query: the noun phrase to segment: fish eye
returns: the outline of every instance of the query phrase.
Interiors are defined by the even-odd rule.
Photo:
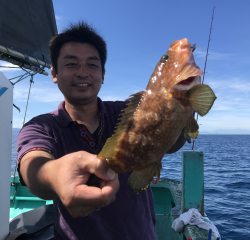
[[[162,56],[161,60],[159,61],[162,63],[164,63],[168,60],[169,56],[167,53],[166,55]]]
[[[166,60],[169,58],[169,54],[168,56],[167,54],[162,57]]]

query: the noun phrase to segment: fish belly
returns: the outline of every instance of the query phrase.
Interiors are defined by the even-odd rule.
[[[142,105],[137,111],[137,112],[127,131],[121,136],[122,140],[117,148],[113,158],[108,159],[108,162],[113,170],[119,173],[122,172],[137,171],[146,168],[155,163],[161,163],[161,159],[177,140],[182,130],[185,126],[192,109],[184,108],[179,101],[173,98],[172,98],[162,106],[157,105],[158,111],[153,110],[151,111],[145,110]]]

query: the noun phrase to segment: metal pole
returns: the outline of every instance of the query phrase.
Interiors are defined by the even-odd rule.
[[[24,61],[27,61],[33,63],[35,65],[41,65],[42,67],[51,68],[51,65],[42,61],[26,55],[21,53],[5,47],[1,45],[0,46],[0,52],[7,54],[11,56],[16,57]]]

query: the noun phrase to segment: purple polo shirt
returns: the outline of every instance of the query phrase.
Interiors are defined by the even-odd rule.
[[[116,195],[116,200],[107,206],[84,217],[79,217],[75,219],[69,214],[59,198],[54,201],[54,206],[57,213],[54,226],[55,240],[61,239],[80,240],[86,239],[101,240],[150,240],[157,239],[156,233],[154,227],[156,221],[155,216],[154,204],[152,192],[150,187],[145,191],[139,194],[132,192],[127,183],[130,173],[118,174],[120,184],[120,188]],[[46,150],[53,154],[56,159],[70,153],[83,150],[93,154],[98,154],[101,150],[108,138],[112,136],[115,127],[122,109],[126,108],[126,102],[119,101],[113,102],[107,101],[103,102],[98,97],[98,103],[100,111],[100,115],[103,122],[102,131],[97,142],[93,141],[88,136],[89,132],[82,131],[85,125],[80,125],[72,120],[67,114],[64,109],[64,102],[61,102],[57,110],[50,113],[38,116],[30,120],[22,129],[19,134],[17,142],[18,160],[27,152],[33,149],[41,148]],[[23,181],[18,166],[18,170],[21,183]]]

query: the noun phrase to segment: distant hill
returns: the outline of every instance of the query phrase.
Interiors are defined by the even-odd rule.
[[[239,134],[243,134],[250,135],[250,130],[246,129],[216,129],[218,130],[210,131],[200,131],[200,134],[237,134],[235,135]]]

